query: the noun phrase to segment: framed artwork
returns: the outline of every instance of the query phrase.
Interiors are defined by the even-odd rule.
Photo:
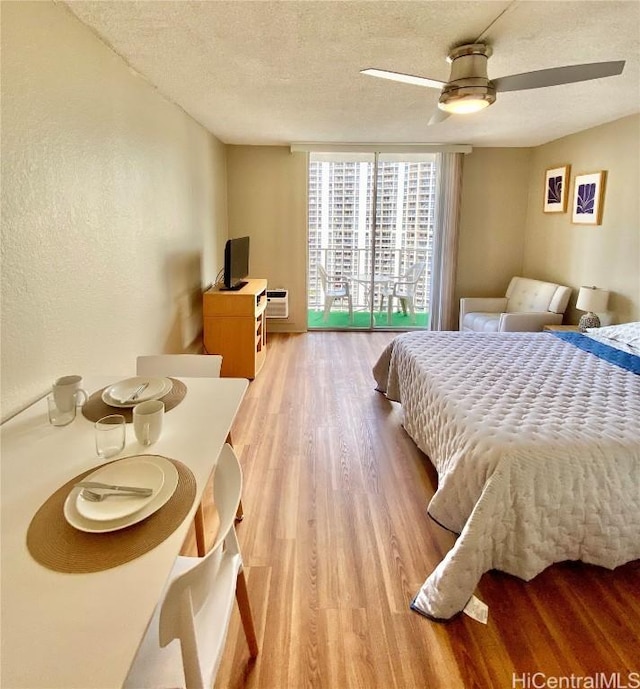
[[[600,225],[602,221],[603,206],[606,177],[606,171],[599,171],[599,172],[577,175],[575,178],[574,195],[572,207],[572,223],[577,224]]]
[[[545,181],[544,202],[543,211],[546,213],[563,213],[567,211],[568,199],[568,190],[570,170],[570,164],[558,167],[547,169],[545,173]]]

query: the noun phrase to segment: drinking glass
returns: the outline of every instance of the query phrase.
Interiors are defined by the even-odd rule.
[[[125,419],[123,415],[115,414],[103,417],[95,423],[95,436],[96,450],[99,457],[103,458],[107,458],[115,455],[122,451],[125,445],[126,434]]]
[[[49,423],[54,426],[64,426],[69,424],[75,419],[76,413],[76,408],[75,404],[70,407],[61,408],[53,395],[49,395],[47,398],[48,408],[48,415]]]

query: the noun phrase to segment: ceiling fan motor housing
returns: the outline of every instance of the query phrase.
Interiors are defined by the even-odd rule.
[[[463,101],[484,101],[488,106],[496,100],[496,91],[488,78],[487,66],[488,60],[492,52],[490,47],[484,44],[476,43],[461,46],[452,50],[447,59],[451,64],[450,79],[443,89],[439,99],[439,108],[446,110],[452,110],[457,107],[463,107]]]

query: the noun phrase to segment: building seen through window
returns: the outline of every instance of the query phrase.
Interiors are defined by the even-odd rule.
[[[399,277],[417,262],[426,262],[426,269],[415,288],[415,311],[427,312],[428,308],[434,233],[436,173],[435,155],[426,160],[385,160],[382,155],[378,158],[376,184],[373,160],[328,160],[326,155],[315,159],[312,153],[309,166],[308,211],[308,241],[309,263],[308,310],[322,309],[323,296],[316,265],[322,264],[330,275],[348,279],[361,278],[352,285],[354,308],[376,307],[376,300],[372,300],[364,278],[368,275]],[[375,193],[375,230],[372,220]],[[336,305],[335,309],[346,309],[346,304]]]

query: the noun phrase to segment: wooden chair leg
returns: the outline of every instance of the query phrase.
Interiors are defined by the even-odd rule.
[[[243,626],[252,659],[257,656],[259,651],[250,605],[245,575],[242,569],[238,574],[236,585],[236,597]]]
[[[203,557],[206,553],[205,533],[204,514],[202,504],[200,502],[194,517],[194,522],[197,553],[198,557]]]
[[[238,521],[242,521],[244,514],[242,503],[242,501],[240,501],[236,515],[235,520]],[[226,442],[233,447],[233,443],[232,439],[231,432],[229,432],[226,439]]]

